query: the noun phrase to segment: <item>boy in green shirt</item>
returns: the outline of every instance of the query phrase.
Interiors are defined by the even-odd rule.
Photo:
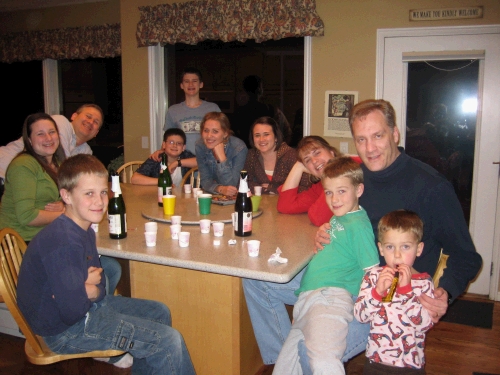
[[[329,374],[345,374],[341,359],[345,350],[349,322],[353,320],[353,296],[357,295],[361,282],[366,271],[379,263],[379,259],[372,228],[365,210],[357,203],[364,190],[363,175],[360,165],[348,157],[339,157],[330,162],[323,171],[322,182],[327,203],[334,215],[330,221],[332,242],[312,258],[301,281],[300,288],[295,292],[299,297],[293,311],[294,320],[290,333],[285,342],[275,365],[273,374],[302,374],[298,353],[298,341],[304,340],[310,360],[310,366],[314,373]]]

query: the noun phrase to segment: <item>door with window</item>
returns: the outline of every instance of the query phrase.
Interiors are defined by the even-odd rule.
[[[500,25],[479,27],[455,27],[379,30],[377,48],[377,97],[390,101],[395,108],[402,137],[401,144],[420,154],[422,159],[430,164],[436,163],[435,167],[449,177],[456,190],[469,223],[469,228],[477,249],[483,259],[483,267],[478,276],[468,289],[470,293],[489,294],[492,299],[500,300],[498,260],[499,249],[495,247],[495,228],[499,227],[497,221],[497,200],[499,184],[499,166],[493,163],[500,157],[500,109],[498,105],[500,94]],[[433,78],[411,79],[412,75],[418,75],[427,68],[449,72],[456,71],[458,77],[468,74],[469,87],[461,89],[451,83],[447,84],[443,81],[426,93],[422,87],[415,89],[415,85],[426,86]],[[446,102],[438,91],[447,91],[456,97],[453,102]],[[423,108],[423,115],[417,111]]]

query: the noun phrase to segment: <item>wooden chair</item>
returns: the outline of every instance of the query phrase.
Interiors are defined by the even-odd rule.
[[[443,253],[441,248],[441,252],[437,267],[434,275],[433,278],[434,288],[438,288],[440,278],[441,278],[443,274],[446,267],[447,260],[449,256]]]
[[[124,351],[114,350],[95,351],[76,354],[58,354],[51,351],[44,342],[43,338],[34,334],[19,308],[17,304],[17,287],[18,275],[23,255],[27,247],[24,241],[17,232],[9,228],[5,228],[0,231],[0,293],[3,297],[8,308],[23,334],[26,338],[25,347],[25,352],[29,361],[34,364],[41,365],[51,364],[60,361],[77,358],[91,357],[95,358],[100,357],[109,357],[124,354]]]
[[[116,171],[120,177],[120,181],[123,183],[130,183],[133,173],[137,170],[139,166],[143,164],[143,161],[131,161],[126,163],[119,167]]]
[[[200,174],[198,170],[198,167],[193,167],[186,173],[181,182],[181,189],[187,182],[189,178],[189,184],[193,187],[200,187]]]

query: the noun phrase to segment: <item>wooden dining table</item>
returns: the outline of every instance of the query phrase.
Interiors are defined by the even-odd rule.
[[[107,220],[101,221],[97,234],[97,247],[100,254],[128,260],[130,268],[130,284],[132,297],[156,300],[164,303],[171,309],[172,325],[182,333],[198,375],[229,374],[254,375],[263,363],[256,342],[247,309],[242,286],[242,277],[281,283],[286,283],[305,267],[312,257],[313,239],[317,228],[310,224],[307,214],[285,215],[276,211],[277,196],[266,195],[262,197],[259,209],[254,215],[252,233],[249,237],[235,237],[231,219],[234,205],[221,206],[212,203],[210,215],[199,215],[195,196],[174,189],[176,199],[175,214],[182,216],[182,231],[190,232],[190,247],[180,247],[177,240],[172,239],[170,233],[170,216],[163,215],[163,209],[157,205],[157,188],[153,186],[141,186],[121,184],[127,212],[128,234],[125,239],[114,240],[109,237]],[[201,233],[198,221],[203,218],[225,222],[224,237],[215,237],[212,229],[208,235]],[[157,246],[147,247],[144,234],[144,224],[149,221],[158,221]],[[261,240],[259,257],[249,257],[245,241],[254,239]],[[281,256],[287,260],[286,264],[268,260],[278,247],[282,251]]]

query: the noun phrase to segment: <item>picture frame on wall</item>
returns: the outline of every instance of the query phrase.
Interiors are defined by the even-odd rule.
[[[325,91],[325,105],[324,128],[323,135],[331,137],[352,138],[348,119],[350,110],[358,101],[358,91]]]

